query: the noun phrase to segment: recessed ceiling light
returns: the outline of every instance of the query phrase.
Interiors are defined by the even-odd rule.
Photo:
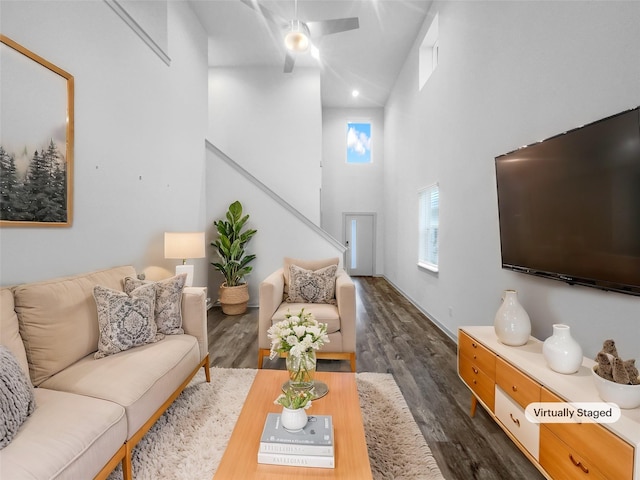
[[[356,89],[355,88],[352,92],[352,97],[357,98],[359,96],[360,92]]]

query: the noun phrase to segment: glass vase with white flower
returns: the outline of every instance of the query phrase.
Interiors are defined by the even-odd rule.
[[[313,388],[316,368],[316,360],[315,351],[321,348],[324,344],[329,342],[327,331],[327,324],[318,322],[311,312],[305,312],[303,308],[299,313],[295,314],[288,311],[284,319],[270,327],[267,333],[271,341],[270,359],[274,359],[282,353],[287,353],[286,363],[289,374],[289,386],[297,390]]]

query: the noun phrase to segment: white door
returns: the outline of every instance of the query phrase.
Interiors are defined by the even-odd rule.
[[[371,276],[374,274],[375,234],[375,213],[344,213],[344,234],[346,250],[344,263],[345,269],[349,275],[356,276]]]

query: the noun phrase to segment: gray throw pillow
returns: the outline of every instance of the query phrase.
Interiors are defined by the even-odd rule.
[[[161,281],[155,282],[150,282],[131,277],[125,277],[124,282],[124,290],[127,294],[131,293],[134,289],[146,284],[154,283],[156,287],[156,296],[154,314],[155,322],[159,333],[170,335],[179,334],[183,334],[181,309],[182,295],[186,280],[188,274],[184,273]]]
[[[290,265],[289,280],[289,291],[285,302],[294,303],[320,303],[335,304],[335,287],[337,266],[333,265],[314,271],[304,269],[295,265]]]
[[[148,343],[152,343],[163,339],[164,335],[157,333],[157,327],[154,318],[154,310],[156,294],[154,284],[146,284],[132,291],[130,295],[126,293],[100,286],[95,286],[93,292],[97,307],[99,330],[98,350],[93,357],[97,359]]]
[[[32,384],[12,353],[7,347],[0,345],[0,450],[8,445],[15,436],[22,425],[35,409],[35,402]]]

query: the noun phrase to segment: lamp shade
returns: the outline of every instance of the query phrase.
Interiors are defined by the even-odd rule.
[[[201,258],[205,257],[205,245],[204,232],[165,232],[164,237],[164,257],[168,259],[181,259],[185,260],[188,258]]]

